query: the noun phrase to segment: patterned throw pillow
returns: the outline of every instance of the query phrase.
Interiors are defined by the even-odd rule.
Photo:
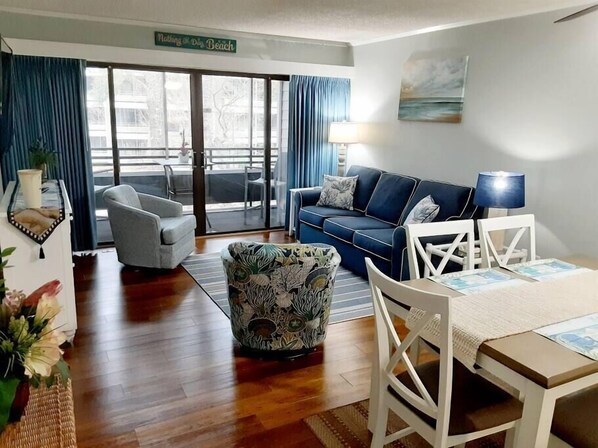
[[[431,195],[428,195],[417,203],[411,211],[405,220],[404,225],[412,224],[425,223],[432,222],[438,214],[440,209],[439,205],[435,203]]]
[[[353,210],[353,198],[357,182],[359,176],[344,177],[324,175],[324,182],[320,197],[316,205],[349,210]]]

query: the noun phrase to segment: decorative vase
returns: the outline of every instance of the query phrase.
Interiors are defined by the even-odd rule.
[[[29,400],[30,390],[30,384],[26,381],[22,381],[17,387],[15,395],[10,412],[8,422],[11,423],[19,422],[24,412]]]
[[[179,163],[184,164],[190,163],[189,162],[189,154],[183,154],[179,153],[178,155],[178,159]]]
[[[41,208],[41,179],[42,171],[35,169],[28,169],[26,170],[18,170],[19,181],[25,204],[27,208]]]

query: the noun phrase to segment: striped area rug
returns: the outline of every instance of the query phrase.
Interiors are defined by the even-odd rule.
[[[330,324],[373,315],[373,311],[368,282],[344,268],[340,266],[336,276],[333,298],[331,306]],[[209,254],[192,254],[181,263],[184,268],[229,318],[230,318],[230,311],[223,267],[219,252]]]

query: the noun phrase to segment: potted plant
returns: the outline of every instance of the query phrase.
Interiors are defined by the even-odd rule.
[[[186,164],[189,163],[190,151],[189,144],[190,143],[186,142],[185,135],[185,130],[183,129],[182,133],[181,131],[182,141],[181,146],[179,151],[178,158],[179,163],[184,164],[182,163]]]
[[[47,283],[27,296],[22,291],[10,290],[5,287],[4,278],[0,282],[0,368],[0,434],[8,423],[14,423],[19,421],[28,402],[30,386],[36,388],[44,384],[49,387],[59,379],[66,382],[70,376],[68,367],[62,357],[60,346],[65,340],[64,335],[55,324],[55,319],[61,308],[56,297],[61,288],[60,282],[56,280]],[[7,266],[7,258],[15,248],[6,248],[0,252],[0,277]]]
[[[30,161],[31,166],[35,169],[41,170],[43,180],[47,179],[47,170],[56,166],[58,159],[58,153],[52,150],[45,144],[41,138],[37,138],[29,147]]]

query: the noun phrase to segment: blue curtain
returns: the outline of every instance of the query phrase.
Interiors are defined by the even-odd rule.
[[[2,101],[0,101],[2,104],[0,112],[0,158],[4,153],[11,146],[13,133],[12,129],[13,119],[10,83],[12,71],[12,54],[7,52],[1,52],[0,57],[0,75],[3,79],[0,79],[0,93]]]
[[[96,234],[94,209],[93,181],[87,124],[85,62],[81,60],[14,55],[12,59],[10,92],[12,100],[13,126],[12,146],[5,152],[1,163],[4,186],[11,180],[17,180],[17,170],[29,167],[29,147],[35,139],[41,138],[51,149],[58,151],[58,166],[48,172],[48,177],[64,180],[70,199],[73,210],[73,218],[72,241],[74,250],[88,250],[96,247]]]
[[[288,178],[289,188],[297,188],[317,186],[322,184],[324,174],[332,174],[336,175],[338,166],[338,157],[336,145],[328,143],[328,134],[330,122],[344,121],[349,119],[350,97],[350,79],[303,76],[291,76],[289,90],[289,139],[288,162]]]

